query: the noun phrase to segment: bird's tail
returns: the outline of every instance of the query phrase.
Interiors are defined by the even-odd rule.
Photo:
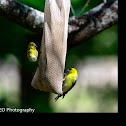
[[[63,96],[60,94],[55,98],[55,103],[59,98],[59,97]]]

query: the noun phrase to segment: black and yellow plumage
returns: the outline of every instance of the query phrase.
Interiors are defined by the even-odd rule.
[[[30,42],[28,45],[27,56],[30,62],[36,62],[38,57],[38,52],[36,48],[37,46],[34,42]]]
[[[78,78],[77,70],[74,68],[70,68],[72,69],[66,70],[69,72],[68,76],[64,78],[62,88],[63,94],[59,94],[55,99],[55,101],[57,101],[59,97],[63,96],[64,99],[64,97],[75,85]]]

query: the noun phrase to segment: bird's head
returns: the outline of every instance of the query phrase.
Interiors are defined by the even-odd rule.
[[[34,42],[30,42],[28,45],[29,48],[32,49],[36,49],[37,46]]]
[[[77,75],[77,70],[75,68],[71,68],[67,70],[67,72],[72,73],[76,73]]]

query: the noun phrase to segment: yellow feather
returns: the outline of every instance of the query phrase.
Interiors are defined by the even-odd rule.
[[[30,42],[28,46],[27,55],[28,58],[30,62],[36,62],[38,57],[38,52],[36,48],[37,47],[35,43],[34,42]]]
[[[69,74],[68,75],[63,81],[62,89],[63,93],[62,96],[60,93],[55,99],[55,101],[57,101],[59,97],[63,96],[64,99],[65,94],[67,94],[74,86],[75,85],[78,78],[77,70],[74,68],[72,68],[68,70]]]
[[[75,68],[71,68],[71,70],[69,70],[69,74],[68,75],[64,80],[62,88],[63,92],[64,93],[70,90],[70,89],[75,82],[75,80],[76,82],[78,77],[77,70]]]

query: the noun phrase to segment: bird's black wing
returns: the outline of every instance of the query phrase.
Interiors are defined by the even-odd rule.
[[[66,92],[62,93],[64,94],[67,94],[75,85],[77,80],[75,80],[72,84],[71,88]]]

